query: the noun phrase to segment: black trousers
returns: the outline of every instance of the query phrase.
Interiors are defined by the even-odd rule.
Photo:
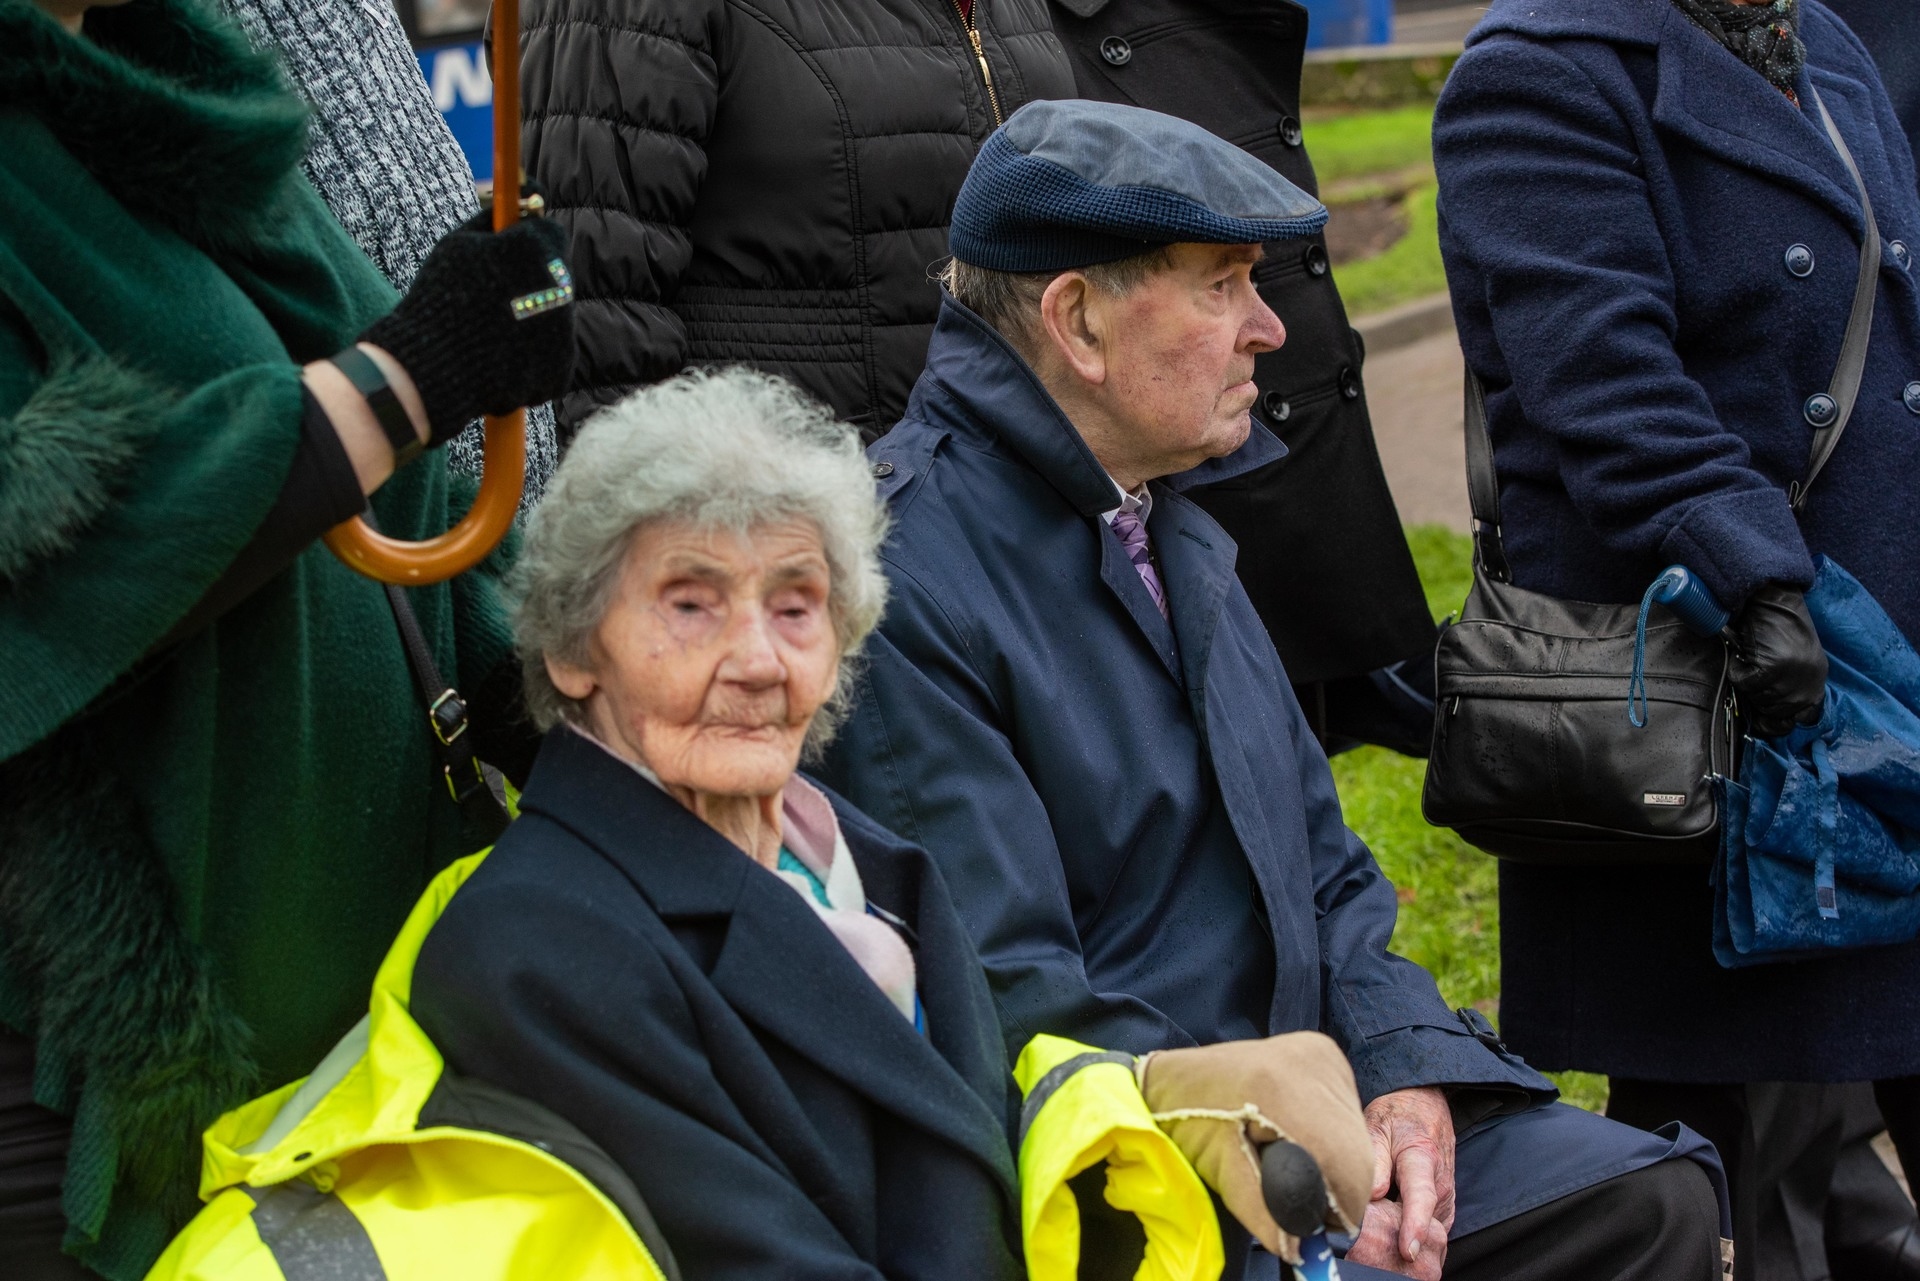
[[[33,1046],[26,1038],[0,1027],[0,1276],[9,1281],[84,1281],[95,1275],[59,1250],[66,1223],[59,1203],[71,1130],[70,1122],[32,1101]]]
[[[1910,1181],[1920,1177],[1920,1077],[1904,1077],[1874,1082],[1873,1092],[1886,1129],[1896,1149],[1903,1169],[1907,1172]]]
[[[1870,1145],[1880,1127],[1871,1086],[1776,1083],[1688,1084],[1642,1081],[1616,1077],[1611,1082],[1608,1116],[1648,1130],[1677,1118],[1714,1143],[1725,1164],[1733,1208],[1739,1281],[1824,1281],[1829,1275],[1827,1251],[1876,1240],[1914,1221],[1914,1208]]]
[[[1706,1173],[1691,1160],[1669,1160],[1602,1182],[1450,1242],[1443,1272],[1444,1281],[1719,1281],[1721,1270],[1717,1247],[1718,1202]],[[1080,1281],[1131,1281],[1144,1254],[1144,1235],[1136,1219],[1107,1207],[1098,1190],[1104,1186],[1105,1168],[1098,1166],[1071,1181],[1083,1217]],[[1343,1261],[1340,1271],[1350,1281],[1370,1281],[1390,1274]],[[1248,1278],[1272,1278],[1275,1260],[1258,1252]],[[1230,1262],[1226,1276],[1236,1276]]]

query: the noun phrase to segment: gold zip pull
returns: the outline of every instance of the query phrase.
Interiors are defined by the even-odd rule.
[[[960,0],[954,0],[955,12],[961,16],[980,71],[989,101],[990,108],[996,127],[1004,123],[1000,106],[992,79],[990,68],[979,33],[973,19],[961,5]]]

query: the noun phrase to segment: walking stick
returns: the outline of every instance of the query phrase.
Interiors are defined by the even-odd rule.
[[[478,493],[468,513],[447,533],[417,543],[395,539],[377,532],[358,516],[329,531],[322,540],[342,562],[363,575],[385,583],[414,586],[439,582],[460,574],[486,557],[502,541],[514,518],[523,492],[525,473],[524,411],[516,410],[504,417],[485,417],[482,478]],[[494,176],[493,223],[496,232],[510,227],[520,218],[520,152],[518,0],[494,0],[491,54],[493,89]]]

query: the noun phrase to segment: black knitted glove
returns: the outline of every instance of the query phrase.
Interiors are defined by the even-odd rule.
[[[443,444],[481,413],[500,414],[556,398],[567,389],[574,353],[574,313],[572,284],[565,263],[568,233],[551,219],[530,218],[499,234],[491,230],[490,215],[484,212],[446,235],[433,249],[408,292],[392,312],[362,333],[361,340],[384,348],[408,371],[425,405],[433,445]]]
[[[1773,737],[1789,733],[1794,725],[1817,721],[1823,706],[1829,664],[1800,591],[1771,584],[1756,590],[1731,621],[1737,650],[1731,662],[1730,676],[1757,737]]]

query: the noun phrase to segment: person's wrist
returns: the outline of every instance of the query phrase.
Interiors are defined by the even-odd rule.
[[[404,409],[422,446],[432,444],[431,430],[425,404],[415,383],[406,369],[390,352],[371,342],[362,341],[355,344],[356,348],[367,356],[378,366],[388,385]]]

